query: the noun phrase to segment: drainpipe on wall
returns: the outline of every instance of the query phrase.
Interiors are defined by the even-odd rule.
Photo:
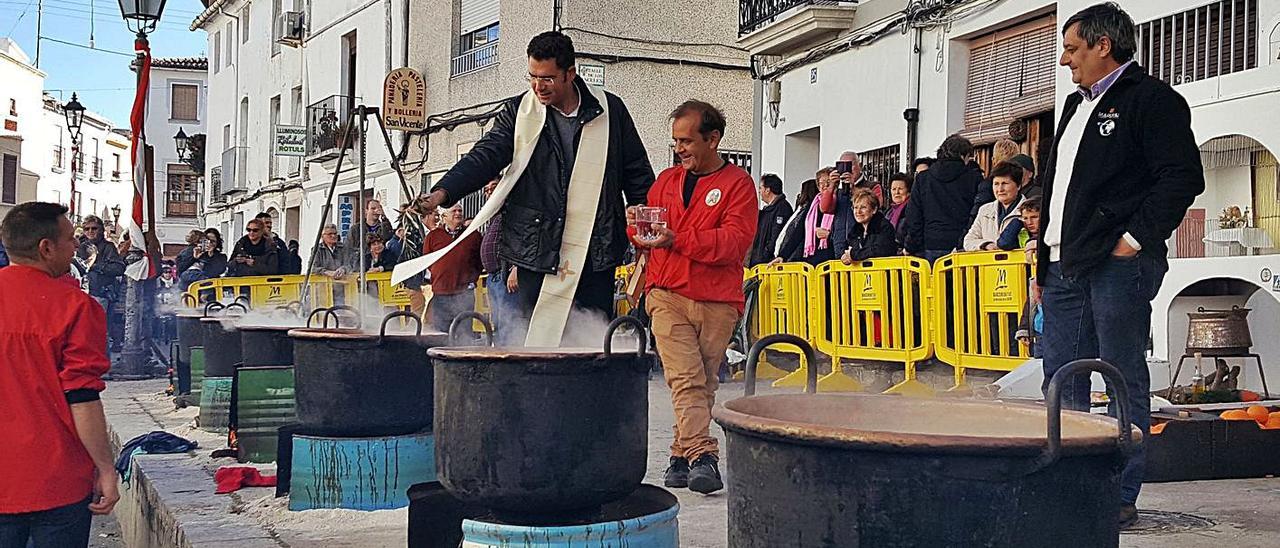
[[[402,15],[404,32],[402,50],[402,66],[409,67],[410,65],[409,57],[410,53],[409,33],[410,23],[410,0],[403,0],[403,10]],[[402,161],[407,158],[407,154],[411,137],[411,132],[406,131],[401,133],[401,147],[399,152],[396,156],[398,161]],[[411,197],[405,197],[406,201]]]
[[[911,58],[909,65],[908,102],[903,114],[906,125],[906,152],[903,159],[904,171],[908,171],[909,166],[917,156],[919,108],[921,89],[921,68],[922,56],[923,28],[915,28],[912,45]]]

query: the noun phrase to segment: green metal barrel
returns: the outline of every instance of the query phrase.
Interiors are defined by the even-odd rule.
[[[231,425],[240,460],[255,463],[268,463],[277,460],[278,428],[295,421],[293,366],[238,367],[233,382],[233,392],[231,408]]]
[[[202,388],[198,421],[198,427],[202,430],[218,433],[227,433],[228,431],[233,378],[229,377],[205,377],[202,382]]]
[[[201,400],[202,388],[202,382],[204,378],[205,363],[204,348],[201,346],[194,346],[190,348],[191,401],[198,402]]]

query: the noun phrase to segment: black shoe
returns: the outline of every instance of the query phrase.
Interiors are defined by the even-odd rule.
[[[1130,528],[1136,524],[1138,520],[1138,512],[1134,504],[1126,504],[1121,507],[1119,514],[1119,527],[1122,531]]]
[[[686,488],[689,484],[689,463],[687,459],[674,456],[670,458],[670,463],[664,474],[664,486],[670,488]]]
[[[698,458],[693,462],[688,475],[688,486],[690,490],[703,494],[709,494],[722,489],[723,484],[718,467],[718,459],[716,455],[708,454]]]

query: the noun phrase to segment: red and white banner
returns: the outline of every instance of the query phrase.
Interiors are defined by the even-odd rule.
[[[142,228],[147,202],[154,198],[146,193],[146,178],[149,174],[145,162],[146,137],[144,132],[151,64],[151,54],[149,45],[145,39],[137,39],[135,43],[135,49],[139,54],[137,66],[138,74],[138,84],[130,119],[132,139],[132,165],[133,191],[131,212],[125,223],[132,246],[137,249],[146,250],[146,242]],[[126,275],[133,280],[147,279],[153,276],[157,271],[148,254],[147,259],[134,262],[126,267]]]

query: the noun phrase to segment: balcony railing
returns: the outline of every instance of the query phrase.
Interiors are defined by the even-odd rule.
[[[307,162],[321,162],[336,158],[341,150],[352,148],[354,140],[359,137],[352,131],[352,139],[347,139],[347,133],[350,113],[354,106],[361,103],[361,98],[342,95],[333,95],[311,105],[307,109]]]
[[[1204,219],[1202,215],[1187,215],[1167,243],[1169,250],[1169,258],[1176,258],[1235,257],[1239,256],[1280,254],[1280,242],[1273,240],[1265,229],[1253,227],[1226,229],[1221,228],[1217,219]]]
[[[198,191],[167,191],[166,200],[166,216],[173,217],[196,217],[197,213]]]
[[[52,166],[55,171],[62,171],[63,165],[64,147],[56,144],[53,148],[53,161]]]
[[[112,179],[115,180],[120,180],[122,177],[122,171],[120,170],[113,170],[112,173]]]
[[[450,74],[451,78],[469,74],[497,64],[498,60],[498,41],[494,41],[485,45],[469,51],[452,59]]]
[[[101,179],[103,171],[103,161],[99,158],[95,158],[92,165],[92,173],[91,177],[95,179]]]
[[[248,147],[232,147],[225,150],[222,154],[222,170],[224,178],[221,182],[222,194],[230,194],[247,190],[246,167],[245,157]]]
[[[211,202],[221,202],[224,200],[222,192],[222,174],[223,170],[221,166],[210,168],[209,186]]]
[[[743,36],[762,28],[779,16],[797,7],[817,5],[836,5],[842,3],[836,0],[740,0],[739,36]]]

